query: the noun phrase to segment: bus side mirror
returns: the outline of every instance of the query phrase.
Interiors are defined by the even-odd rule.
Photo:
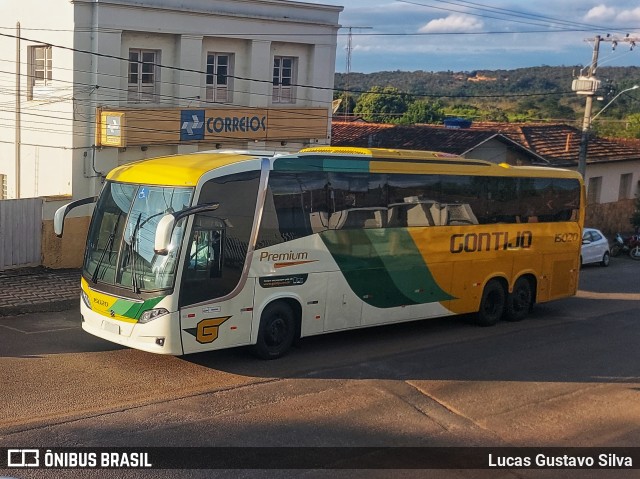
[[[176,222],[176,217],[172,214],[167,214],[161,218],[157,225],[154,244],[154,250],[156,254],[167,255],[174,227]]]
[[[169,246],[171,242],[171,238],[175,224],[183,218],[196,214],[215,210],[219,207],[219,203],[208,203],[187,208],[175,213],[168,214],[162,217],[158,223],[154,242],[154,250],[156,254],[163,255],[167,255],[169,250]]]
[[[64,222],[65,218],[70,211],[76,207],[88,204],[95,203],[97,200],[97,196],[95,197],[89,197],[74,201],[67,204],[57,209],[54,215],[54,232],[58,238],[63,236]]]
[[[53,222],[54,232],[57,237],[63,237],[64,220],[66,215],[68,211],[68,205],[64,205],[64,206],[57,209],[55,213]]]

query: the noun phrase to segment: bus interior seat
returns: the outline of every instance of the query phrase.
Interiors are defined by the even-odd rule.
[[[392,204],[394,205],[389,205],[387,223],[387,227],[407,227],[406,208],[404,204]]]
[[[324,231],[329,228],[329,214],[325,211],[317,211],[315,212],[311,212],[309,216],[311,228],[313,233]]]
[[[407,227],[422,226],[433,226],[435,223],[433,217],[431,213],[431,208],[426,208],[426,204],[422,203],[419,203],[409,206],[406,211],[407,219]]]
[[[343,210],[332,213],[329,217],[328,224],[329,229],[342,229],[347,219],[348,214],[346,210]]]
[[[448,216],[447,205],[440,204],[434,202],[429,209],[435,225],[436,226],[446,225],[448,221]]]
[[[478,220],[472,210],[470,205],[466,203],[461,204],[449,204],[447,208],[449,216],[448,225],[472,224],[479,224]]]
[[[387,213],[385,213],[383,217],[383,209],[379,210],[375,210],[368,212],[368,217],[364,219],[363,224],[363,228],[382,228],[386,226]]]
[[[387,208],[381,208],[372,207],[368,208],[356,208],[334,212],[329,218],[329,229],[356,228],[382,228],[386,226],[387,212]]]

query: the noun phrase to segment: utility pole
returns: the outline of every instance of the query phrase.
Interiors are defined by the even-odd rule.
[[[585,178],[590,125],[591,125],[591,116],[593,101],[593,96],[601,84],[595,77],[597,66],[601,38],[598,34],[595,38],[592,60],[587,77],[582,83],[576,83],[582,81],[579,79],[573,81],[574,90],[579,94],[585,94],[586,96],[584,117],[583,118],[582,132],[578,160],[578,172]],[[575,90],[575,87],[581,88]]]
[[[15,198],[18,199],[21,197],[20,185],[21,181],[21,100],[21,60],[20,56],[21,45],[20,38],[21,32],[20,23],[17,21],[16,28],[16,85],[15,108]]]
[[[585,95],[586,97],[581,139],[578,160],[578,171],[585,179],[589,137],[592,120],[592,114],[593,98],[600,86],[600,81],[595,76],[597,71],[598,63],[599,50],[601,42],[611,42],[613,50],[620,43],[629,43],[631,51],[636,46],[636,42],[640,41],[639,37],[630,37],[628,33],[624,38],[620,38],[609,35],[602,37],[598,35],[594,38],[588,40],[594,42],[594,46],[591,65],[586,76],[580,75],[579,78],[573,80],[572,89],[579,95]]]
[[[346,60],[345,79],[344,102],[343,110],[344,118],[346,122],[349,111],[349,90],[350,86],[349,82],[349,78],[351,70],[351,57],[353,48],[352,43],[352,27],[348,27],[348,37],[346,49]]]
[[[351,63],[353,48],[353,35],[352,30],[353,28],[366,29],[370,29],[373,27],[356,27],[351,26],[343,28],[348,28],[348,36],[346,50],[346,54],[345,87],[343,97],[344,107],[343,112],[345,121],[349,113],[349,94],[350,84],[349,79],[351,71]]]

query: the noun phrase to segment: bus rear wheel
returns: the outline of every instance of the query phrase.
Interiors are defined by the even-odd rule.
[[[263,359],[275,359],[284,355],[292,345],[296,331],[294,314],[289,306],[283,302],[275,302],[268,305],[262,313],[259,328],[257,342],[253,349],[254,353],[259,357]]]
[[[513,292],[508,295],[505,313],[505,319],[509,321],[519,321],[525,318],[531,309],[533,304],[533,289],[531,283],[528,279],[520,277],[516,282],[513,288]]]
[[[506,303],[506,294],[505,289],[499,281],[494,279],[489,281],[484,288],[476,321],[479,326],[493,326],[499,321],[505,311]]]

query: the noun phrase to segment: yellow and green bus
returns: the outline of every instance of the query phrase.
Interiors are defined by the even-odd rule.
[[[534,304],[570,296],[577,291],[585,190],[579,173],[551,168],[511,166],[432,152],[383,149],[316,147],[285,155],[227,151],[205,152],[150,159],[111,170],[96,203],[89,229],[81,281],[82,329],[109,341],[151,352],[179,355],[251,344],[263,359],[282,356],[297,338],[370,326],[476,312],[478,325],[492,325],[501,319],[512,321],[523,320]],[[70,203],[55,215],[56,232],[61,234],[65,214],[75,205]]]

